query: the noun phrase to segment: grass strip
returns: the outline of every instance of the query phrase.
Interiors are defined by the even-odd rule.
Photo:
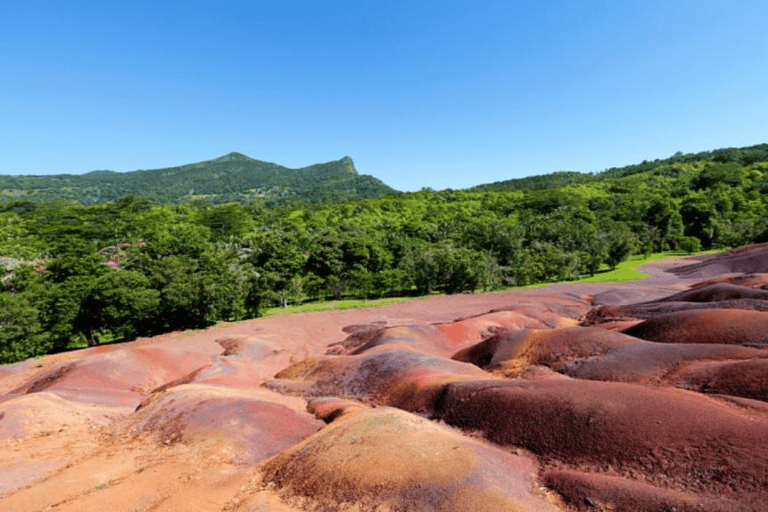
[[[616,268],[612,270],[606,266],[593,276],[581,278],[577,280],[561,281],[566,283],[591,282],[618,282],[637,281],[650,276],[641,272],[637,268],[650,262],[675,257],[682,257],[706,255],[721,252],[719,249],[692,254],[684,252],[669,252],[655,253],[648,255],[633,255],[627,260],[618,264]],[[262,318],[281,316],[298,313],[361,308],[373,308],[420,299],[426,296],[419,297],[401,297],[374,299],[346,299],[327,301],[314,301],[296,305],[268,308],[263,310]],[[548,282],[533,285],[506,287],[498,291],[506,291],[544,287],[554,283]],[[441,295],[437,293],[429,296]]]

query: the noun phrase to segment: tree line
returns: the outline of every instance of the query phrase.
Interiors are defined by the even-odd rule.
[[[727,247],[768,240],[768,161],[740,161],[719,153],[706,160],[664,161],[642,172],[614,173],[592,180],[572,180],[566,184],[535,189],[468,191],[424,191],[329,204],[267,208],[257,204],[158,204],[146,197],[128,196],[106,204],[85,206],[69,202],[14,202],[0,208],[0,362],[9,362],[73,347],[257,317],[264,308],[321,299],[349,297],[372,298],[433,293],[457,293],[580,278],[617,265],[632,254]]]

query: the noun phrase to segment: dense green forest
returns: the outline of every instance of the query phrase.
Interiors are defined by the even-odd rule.
[[[318,204],[380,196],[396,192],[375,177],[357,174],[352,158],[346,157],[339,160],[298,169],[291,169],[272,163],[256,160],[239,153],[231,153],[220,158],[177,167],[119,173],[111,171],[95,171],[80,175],[20,176],[0,176],[0,204],[8,204],[20,201],[73,201],[83,205],[104,204],[128,195],[148,197],[158,204],[193,202],[199,204],[223,204],[234,202],[263,205],[269,207],[299,203]]]
[[[150,197],[126,196],[104,204],[17,201],[0,206],[0,362],[10,362],[71,347],[255,317],[265,307],[325,298],[415,295],[433,292],[455,293],[577,278],[616,265],[633,253],[721,248],[768,240],[768,145],[676,156],[585,176],[558,173],[463,190],[425,191],[318,204],[284,204],[269,208],[262,204],[167,204]]]

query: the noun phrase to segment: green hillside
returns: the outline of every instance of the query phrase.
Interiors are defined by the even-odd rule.
[[[35,202],[65,200],[87,205],[108,203],[127,195],[148,197],[160,204],[195,202],[218,204],[231,202],[256,203],[272,206],[305,202],[317,204],[382,196],[396,191],[372,176],[358,174],[351,158],[345,157],[339,160],[296,169],[292,169],[273,163],[256,160],[239,153],[231,153],[216,159],[175,167],[121,173],[101,170],[80,175],[20,176],[0,176],[0,204],[27,201]]]
[[[488,184],[478,185],[466,190],[481,192],[495,192],[525,190],[539,190],[554,189],[566,186],[589,183],[603,182],[643,173],[674,173],[674,168],[683,164],[710,162],[720,164],[736,164],[743,167],[759,162],[768,161],[768,144],[760,144],[753,146],[738,148],[726,148],[696,153],[685,153],[679,152],[667,159],[646,160],[640,163],[617,168],[612,168],[596,173],[583,173],[568,171],[561,171],[548,174],[500,181]]]

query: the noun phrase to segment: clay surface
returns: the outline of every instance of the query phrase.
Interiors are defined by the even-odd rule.
[[[330,311],[254,320],[69,352],[0,367],[0,510],[27,511],[349,511],[608,511],[765,512],[768,493],[768,246],[761,244],[702,259],[667,260],[642,267],[650,277],[637,282],[560,284],[518,291],[427,298],[373,309]]]

